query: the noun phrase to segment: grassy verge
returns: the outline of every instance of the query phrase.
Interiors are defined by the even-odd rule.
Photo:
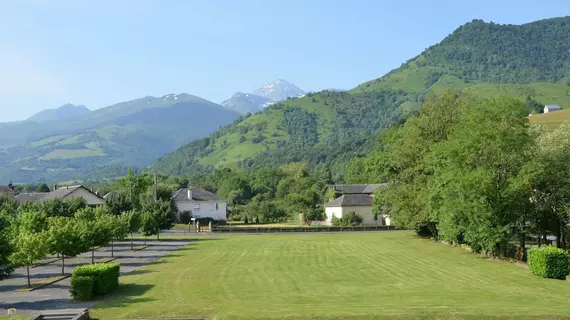
[[[380,232],[376,233],[270,235],[237,235],[229,237],[203,237],[153,264],[142,268],[136,273],[121,278],[121,285],[116,295],[99,302],[92,313],[96,319],[202,318],[223,319],[465,319],[569,319],[570,282],[542,279],[531,274],[528,270],[504,261],[490,260],[447,245],[417,238],[407,232]]]
[[[59,276],[53,277],[37,282],[32,282],[31,284],[31,288],[26,285],[19,289],[18,289],[14,291],[21,292],[29,292],[60,281],[69,277],[69,275],[62,275],[64,276]]]

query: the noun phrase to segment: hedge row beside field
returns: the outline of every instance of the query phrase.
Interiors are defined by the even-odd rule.
[[[341,232],[364,231],[387,231],[397,229],[393,226],[367,226],[335,227],[324,226],[310,227],[231,227],[225,226],[227,227],[212,227],[212,232],[233,233],[267,233],[290,232]]]
[[[117,288],[119,283],[120,265],[116,263],[109,263],[105,264],[95,264],[76,267],[73,272],[70,292],[74,300],[83,301],[91,300],[93,297],[107,294],[112,292]]]
[[[528,262],[530,270],[536,275],[546,278],[563,279],[569,274],[569,266],[568,253],[564,250],[553,247],[544,247],[530,250],[528,254]]]

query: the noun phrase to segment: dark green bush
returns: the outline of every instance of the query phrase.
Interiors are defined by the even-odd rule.
[[[568,254],[565,250],[553,247],[543,247],[530,250],[528,253],[528,263],[531,270],[534,274],[546,278],[564,279],[569,274],[568,267],[569,269]]]
[[[71,287],[70,292],[74,300],[81,301],[90,301],[93,297],[93,292],[94,282],[92,277],[88,276],[79,276],[73,275],[71,282]]]
[[[107,264],[95,264],[76,267],[73,272],[72,278],[79,277],[91,277],[93,280],[93,296],[106,294],[112,292],[118,287],[120,270],[119,264],[115,263],[109,263]]]
[[[192,215],[190,211],[183,211],[178,214],[178,223],[181,224],[189,224],[191,221],[191,215]]]
[[[363,218],[359,215],[357,215],[354,211],[342,216],[341,218],[333,217],[332,221],[332,225],[335,226],[357,226],[361,224],[363,220]]]

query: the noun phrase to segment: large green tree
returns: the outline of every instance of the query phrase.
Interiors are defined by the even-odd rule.
[[[74,257],[88,250],[90,246],[85,241],[82,235],[83,230],[81,225],[75,218],[63,217],[49,217],[46,242],[48,246],[48,253],[61,255],[62,261],[62,275],[64,274],[65,262],[65,257]]]
[[[13,245],[14,251],[10,256],[10,262],[17,266],[23,265],[26,266],[27,274],[27,283],[28,287],[31,287],[30,274],[30,265],[34,262],[44,257],[48,250],[47,233],[44,231],[38,233],[32,232],[25,227],[21,227],[15,234],[13,240]]]

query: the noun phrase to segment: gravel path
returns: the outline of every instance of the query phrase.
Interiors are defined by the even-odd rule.
[[[30,292],[18,292],[14,290],[26,287],[26,268],[18,268],[10,278],[0,282],[0,314],[6,314],[7,309],[15,308],[18,314],[35,314],[44,310],[54,310],[84,308],[90,307],[93,303],[77,303],[70,301],[70,278],[61,281]],[[113,262],[121,263],[121,276],[131,272],[141,267],[151,263],[175,250],[184,246],[193,240],[180,241],[148,241],[148,248],[138,251],[130,251],[130,242],[115,243],[114,256],[119,258]],[[61,275],[61,260],[45,265],[30,269],[32,283]],[[91,251],[77,257],[65,260],[65,273],[70,274],[76,266],[91,263]],[[111,257],[111,247],[104,247],[95,251],[95,260],[101,260]],[[144,241],[136,241],[135,246],[142,246]]]

